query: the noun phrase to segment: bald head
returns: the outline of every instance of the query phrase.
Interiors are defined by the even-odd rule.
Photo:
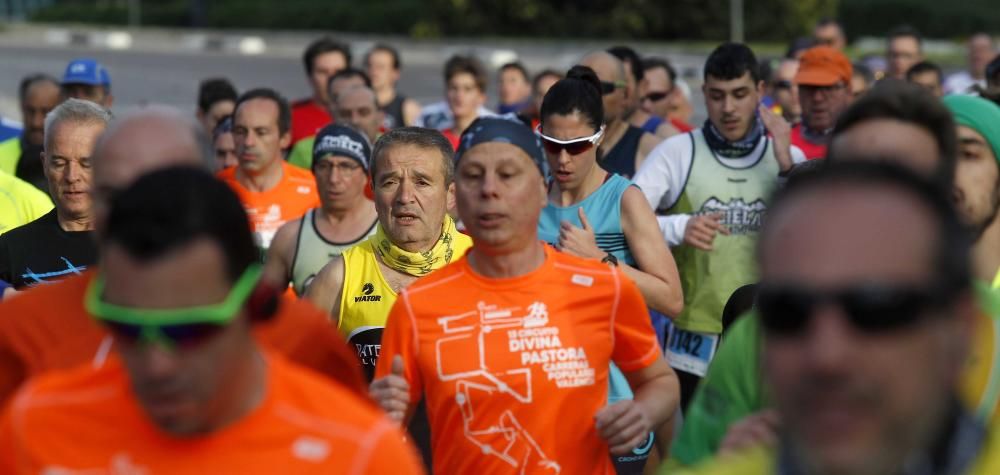
[[[113,191],[124,189],[142,175],[167,166],[187,164],[212,170],[214,159],[209,141],[199,124],[192,118],[176,109],[164,106],[149,106],[126,114],[111,123],[96,145],[94,155],[94,200],[98,215],[102,214]]]
[[[613,55],[604,51],[597,51],[588,54],[581,59],[580,64],[589,67],[594,70],[600,80],[610,82],[625,81],[625,74],[624,63]]]
[[[610,124],[623,119],[627,112],[626,76],[623,62],[611,54],[604,51],[599,51],[588,54],[582,58],[580,64],[592,68],[599,79],[602,83],[614,84],[614,90],[610,92],[601,91],[605,115],[604,119],[605,123]]]

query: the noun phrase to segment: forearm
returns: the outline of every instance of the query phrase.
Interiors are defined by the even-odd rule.
[[[651,424],[647,430],[652,431],[658,429],[674,415],[680,403],[680,394],[679,383],[676,375],[664,360],[663,364],[667,370],[660,375],[638,384],[633,390],[635,402],[641,407]]]
[[[688,222],[692,216],[688,214],[675,214],[667,216],[657,216],[657,220],[662,236],[670,247],[675,247],[681,245],[684,240],[684,232]]]
[[[680,314],[684,307],[683,294],[679,285],[673,286],[661,278],[628,265],[621,262],[620,267],[623,273],[631,279],[639,289],[647,306],[667,316],[674,317]]]

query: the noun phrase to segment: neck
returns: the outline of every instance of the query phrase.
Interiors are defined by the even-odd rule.
[[[992,283],[995,278],[1000,267],[1000,216],[997,216],[986,228],[975,244],[972,251],[976,277],[988,283]]]
[[[375,91],[378,104],[382,106],[386,105],[395,99],[396,94],[395,87],[388,85],[377,89]]]
[[[493,278],[497,279],[518,277],[533,272],[544,264],[545,258],[544,248],[540,241],[532,240],[530,245],[518,249],[506,250],[495,249],[485,246],[475,246],[469,253],[469,264],[476,272],[488,278]]]
[[[91,231],[94,229],[94,223],[90,215],[69,217],[63,214],[57,209],[56,215],[59,226],[64,231],[70,232]]]
[[[627,122],[620,119],[615,119],[607,124],[604,136],[605,138],[602,142],[599,148],[604,151],[611,150],[623,136],[629,125]]]
[[[415,253],[422,253],[429,252],[435,245],[442,235],[440,233],[432,239],[434,240],[426,240],[403,243],[398,243],[394,241],[392,242],[401,249],[408,252]]]
[[[254,192],[264,192],[276,187],[283,177],[283,171],[281,165],[281,157],[277,157],[268,165],[259,172],[254,174],[247,173],[245,169],[241,167],[237,167],[236,174],[236,180],[249,191]]]
[[[322,206],[319,210],[320,219],[327,221],[333,225],[337,225],[343,222],[352,220],[365,214],[372,207],[364,206],[364,201],[369,201],[361,194],[356,200],[347,207],[343,208],[333,208],[329,206]]]
[[[574,205],[581,202],[597,190],[603,183],[608,173],[595,163],[588,174],[579,185],[573,188],[563,188],[557,185],[553,191],[552,201],[558,206],[564,207]]]
[[[219,399],[213,404],[212,411],[213,416],[210,420],[206,432],[214,432],[218,429],[232,424],[242,419],[259,407],[267,397],[267,390],[268,368],[263,356],[252,340],[249,342],[252,354],[245,362],[227,372],[228,382],[222,390],[232,397]]]

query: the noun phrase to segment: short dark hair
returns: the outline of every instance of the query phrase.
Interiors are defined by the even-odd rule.
[[[939,172],[935,174],[941,186],[952,187],[955,172],[958,146],[955,123],[949,110],[923,87],[900,80],[884,79],[851,104],[839,117],[832,131],[833,138],[863,121],[875,119],[893,119],[920,127],[933,136],[937,144],[940,161]],[[827,154],[831,162],[839,160],[832,140]]]
[[[249,266],[258,260],[259,254],[255,247],[246,212],[234,192],[223,182],[204,170],[189,166],[172,166],[146,174],[112,198],[104,237],[107,244],[114,243],[119,245],[133,258],[143,261],[149,261],[161,258],[174,250],[200,238],[207,238],[217,243],[225,256],[226,274],[234,283]]]
[[[614,56],[624,63],[628,64],[637,83],[644,78],[644,73],[643,62],[639,54],[631,48],[623,45],[620,45],[609,48],[607,52]]]
[[[345,43],[338,41],[329,36],[325,36],[314,41],[308,46],[303,55],[303,61],[307,74],[311,75],[314,69],[314,63],[316,58],[323,54],[334,52],[340,53],[344,57],[346,65],[350,65],[352,61],[352,57],[349,45]]]
[[[586,118],[588,124],[596,130],[600,128],[604,121],[603,99],[600,82],[595,72],[587,66],[575,65],[568,71],[565,78],[558,81],[550,88],[544,97],[540,109],[540,118],[543,122],[552,115],[567,115],[577,112]]]
[[[938,234],[934,237],[935,247],[930,264],[939,285],[952,296],[969,289],[972,281],[970,250],[973,240],[968,228],[963,224],[955,209],[949,193],[945,193],[938,184],[921,176],[913,170],[893,162],[847,161],[828,163],[819,170],[805,174],[787,183],[773,195],[769,203],[768,216],[772,218],[780,214],[787,205],[796,201],[802,195],[816,192],[824,188],[843,186],[891,188],[902,192],[911,197],[933,215]],[[766,221],[758,243],[758,257],[763,244],[770,234]]]
[[[438,151],[442,157],[442,165],[445,175],[446,184],[452,183],[454,176],[454,157],[455,151],[449,140],[439,131],[432,129],[420,127],[400,127],[389,131],[379,137],[373,145],[371,158],[370,173],[373,184],[377,177],[377,170],[379,159],[386,151],[396,146],[409,145]]]
[[[816,46],[816,42],[814,38],[810,36],[805,36],[801,37],[797,37],[790,42],[786,50],[785,58],[790,59],[796,59],[798,53]]]
[[[392,61],[393,69],[398,70],[401,68],[402,64],[400,55],[397,49],[385,43],[376,43],[365,55],[364,59],[366,66],[372,54],[378,52],[384,52],[390,54]]]
[[[909,25],[899,25],[890,30],[887,36],[887,43],[891,43],[895,38],[910,37],[915,39],[918,45],[918,49],[922,50],[923,43],[923,39],[919,31],[915,28]]]
[[[234,119],[241,105],[249,100],[258,99],[264,99],[272,101],[277,105],[279,110],[278,121],[278,126],[280,134],[285,134],[290,130],[291,122],[291,111],[288,101],[283,96],[273,89],[267,88],[256,88],[244,93],[237,98],[233,113]]]
[[[233,122],[233,115],[228,115],[218,121],[212,132],[212,140],[213,144],[220,136],[232,132]]]
[[[1000,54],[997,54],[988,64],[985,69],[985,77],[988,83],[993,82],[1000,81]]]
[[[237,91],[233,85],[228,79],[222,78],[211,78],[202,81],[199,86],[198,98],[197,99],[199,109],[203,112],[206,112],[215,104],[222,101],[231,101],[235,102],[238,97]]]
[[[37,73],[26,76],[22,79],[19,85],[18,92],[19,90],[19,100],[23,102],[26,98],[27,92],[34,84],[42,82],[48,82],[54,85],[58,88],[61,88],[60,82],[54,77],[50,75],[42,73]]]
[[[921,61],[910,67],[906,72],[906,80],[912,81],[914,76],[932,71],[936,76],[939,85],[943,83],[943,73],[941,68],[937,65],[929,61]]]
[[[719,46],[710,54],[705,63],[703,79],[707,81],[709,76],[721,80],[731,80],[738,79],[748,73],[755,85],[760,81],[759,66],[757,59],[753,52],[747,45],[740,43],[727,42]]]
[[[372,83],[370,77],[363,71],[359,69],[351,67],[348,67],[336,73],[329,78],[326,86],[328,93],[331,89],[333,83],[337,80],[356,77],[362,80],[366,87],[372,88]]]
[[[552,69],[545,69],[535,74],[532,80],[532,87],[533,91],[537,91],[541,80],[546,77],[554,77],[561,80],[564,76],[560,73]]]
[[[672,84],[676,83],[677,75],[677,71],[667,59],[658,57],[649,57],[644,59],[642,65],[643,72],[650,70],[660,68],[664,69],[667,73],[671,83]]]
[[[837,19],[833,17],[826,16],[821,18],[816,22],[816,27],[836,26],[843,32],[843,27],[841,23]]]
[[[519,72],[522,76],[525,82],[530,82],[530,75],[527,70],[525,66],[521,63],[516,61],[507,63],[501,66],[498,71],[501,75],[504,71],[511,70],[515,70]]]
[[[478,88],[483,92],[486,92],[487,79],[485,69],[481,62],[477,58],[470,56],[455,55],[447,60],[444,70],[444,79],[447,84],[453,77],[459,74],[466,73],[472,75]]]
[[[861,62],[857,62],[852,64],[852,76],[862,77],[865,81],[866,85],[870,85],[875,82],[876,78],[874,72],[865,64]]]

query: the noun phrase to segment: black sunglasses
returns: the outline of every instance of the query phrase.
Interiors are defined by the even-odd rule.
[[[608,82],[610,81],[600,81],[602,94],[607,95],[613,93],[617,89],[626,87],[625,81]]]
[[[779,80],[774,83],[774,87],[778,89],[791,89],[793,85],[791,81],[785,80]]]
[[[669,92],[651,92],[646,94],[643,99],[652,102],[658,102],[666,98],[669,94]]]
[[[868,333],[880,333],[909,327],[925,318],[928,310],[942,307],[951,301],[952,293],[939,288],[922,288],[877,284],[864,284],[831,291],[823,291],[797,285],[760,284],[756,299],[756,308],[763,328],[769,333],[782,336],[798,336],[808,327],[812,317],[818,308],[829,303],[838,305],[855,328]]]
[[[118,342],[128,345],[135,345],[144,340],[154,339],[163,341],[173,348],[179,348],[183,349],[196,347],[220,333],[227,326],[213,323],[205,323],[166,325],[152,327],[105,320],[102,322]]]

